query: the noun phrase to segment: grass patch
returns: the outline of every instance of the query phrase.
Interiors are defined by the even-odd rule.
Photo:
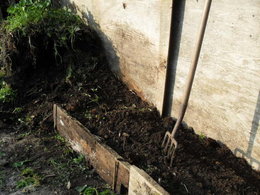
[[[80,17],[65,9],[58,9],[51,6],[51,0],[20,0],[17,4],[11,5],[7,10],[9,15],[6,20],[0,24],[0,70],[4,72],[8,79],[4,79],[18,92],[22,90],[26,82],[27,81],[37,74],[37,78],[45,78],[46,74],[51,74],[52,71],[60,70],[59,73],[66,77],[67,83],[73,76],[73,63],[70,64],[64,59],[68,52],[73,53],[83,48],[81,43],[88,42],[87,47],[91,47],[97,45],[96,39],[98,40],[96,33],[83,23]],[[10,99],[14,94],[9,86],[6,86],[0,93],[0,100],[10,101]],[[34,94],[35,90],[25,95]],[[73,54],[70,58],[77,59]]]

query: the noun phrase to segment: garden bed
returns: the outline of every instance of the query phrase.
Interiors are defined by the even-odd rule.
[[[54,125],[57,130],[66,138],[74,149],[75,150],[85,155],[86,159],[90,162],[97,172],[117,193],[124,194],[128,192],[130,194],[158,194],[167,195],[168,193],[159,185],[146,173],[135,166],[131,165],[127,162],[119,155],[113,150],[102,142],[98,137],[90,133],[91,132],[75,119],[69,116],[63,109],[56,105],[54,105],[53,109]],[[129,191],[127,190],[129,187]]]
[[[170,118],[162,119],[156,109],[140,99],[134,92],[130,90],[104,66],[102,66],[88,73],[82,81],[78,76],[74,88],[68,89],[67,94],[71,94],[71,98],[69,102],[62,105],[71,115],[77,119],[94,134],[100,137],[101,141],[112,148],[130,163],[144,170],[156,181],[170,193],[188,193],[203,194],[230,193],[259,194],[259,188],[260,174],[252,169],[244,159],[235,157],[231,151],[224,145],[203,135],[196,135],[192,128],[183,127],[177,132],[176,137],[179,144],[173,164],[172,169],[166,163],[160,147],[162,139],[166,131],[172,129],[175,121]],[[76,91],[80,88],[80,92]]]
[[[154,107],[143,101],[132,91],[127,88],[115,74],[110,71],[104,56],[105,52],[97,35],[94,30],[83,24],[80,18],[64,10],[51,8],[47,1],[27,1],[28,5],[18,4],[10,10],[10,17],[2,23],[0,34],[1,45],[0,52],[0,62],[1,66],[0,75],[1,86],[0,111],[12,115],[16,112],[17,117],[14,124],[35,132],[50,124],[50,114],[53,103],[57,103],[71,115],[78,120],[93,134],[99,137],[98,146],[99,150],[107,149],[107,159],[113,152],[113,158],[120,170],[121,157],[110,150],[104,144],[108,145],[129,163],[124,162],[125,168],[130,163],[142,169],[170,193],[183,194],[189,193],[196,194],[259,194],[260,173],[251,169],[244,159],[236,158],[226,146],[202,135],[196,135],[191,127],[182,127],[175,136],[179,144],[173,164],[171,169],[165,161],[160,145],[165,132],[172,129],[175,122],[170,118],[161,118],[159,113]],[[115,189],[121,189],[121,183],[126,187],[130,187],[129,181],[122,181],[117,183],[113,176],[110,183]],[[106,159],[99,159],[96,163],[109,164]],[[114,175],[115,170],[110,173],[110,177]],[[113,169],[112,164],[107,170]]]

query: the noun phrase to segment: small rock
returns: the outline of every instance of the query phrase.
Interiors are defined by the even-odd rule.
[[[70,181],[68,182],[66,187],[68,188],[66,189],[70,189],[71,187],[71,182]]]

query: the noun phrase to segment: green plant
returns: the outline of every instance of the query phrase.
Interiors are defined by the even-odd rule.
[[[108,189],[105,190],[99,193],[99,195],[117,195]]]
[[[29,124],[30,123],[32,122],[35,116],[33,115],[26,115],[25,119],[25,123]]]
[[[13,32],[18,30],[27,35],[33,33],[43,31],[49,37],[56,38],[55,43],[55,47],[54,49],[60,46],[67,46],[69,39],[72,43],[75,37],[75,33],[81,29],[83,24],[80,18],[67,10],[61,9],[56,9],[51,7],[51,0],[22,0],[16,4],[8,8],[8,12],[10,16],[7,19],[5,27],[9,32]]]
[[[70,80],[72,76],[72,67],[73,66],[69,65],[66,72],[65,82],[68,83],[70,83]]]
[[[199,136],[199,140],[201,141],[205,140],[207,136],[202,132],[201,132]]]
[[[53,137],[53,138],[63,143],[67,142],[66,141],[66,139],[60,135],[58,134]]]
[[[96,188],[93,188],[89,187],[85,189],[82,194],[85,195],[98,195],[98,192]]]
[[[40,185],[41,177],[36,173],[35,172],[32,168],[27,168],[23,170],[22,170],[20,175],[22,176],[22,179],[18,181],[17,182],[16,184],[16,188],[24,188],[28,186],[32,186],[36,187]]]
[[[11,5],[8,9],[8,13],[9,15],[6,20],[0,24],[0,66],[1,70],[5,70],[9,76],[13,76],[16,73],[21,75],[23,71],[16,72],[17,67],[13,68],[13,61],[20,60],[20,58],[25,56],[16,55],[21,50],[25,50],[26,56],[26,60],[20,64],[21,67],[25,66],[27,68],[31,66],[31,68],[37,68],[37,63],[41,64],[38,60],[42,52],[50,55],[50,60],[54,57],[56,61],[48,62],[50,66],[62,62],[64,52],[67,50],[74,50],[74,42],[77,34],[81,35],[82,33],[91,35],[91,30],[85,26],[80,17],[67,10],[54,8],[51,5],[51,0],[20,0],[17,4]],[[67,79],[68,81],[70,76],[69,74]],[[39,49],[41,52],[37,52]]]
[[[3,80],[1,84],[0,82],[0,102],[5,103],[11,102],[14,101],[15,97],[15,93],[13,89],[6,83]]]
[[[93,98],[91,95],[90,102],[89,100],[88,104],[93,103],[95,103],[99,105],[100,99],[101,98],[97,95],[95,93]]]
[[[13,113],[17,113],[17,114],[22,112],[23,110],[24,109],[20,107],[16,107],[13,111]]]
[[[63,152],[65,156],[68,155],[72,154],[74,151],[69,147],[64,146],[63,148]]]
[[[16,168],[20,168],[24,166],[25,164],[26,163],[31,161],[29,160],[26,160],[22,161],[16,162],[12,164],[12,167]]]
[[[111,192],[112,191],[108,189],[101,191],[101,192],[97,190],[98,189],[92,187],[88,187],[86,184],[85,186],[79,187],[77,189],[78,192],[83,195],[116,195],[115,193]]]
[[[76,164],[80,164],[84,162],[85,158],[84,155],[80,154],[82,155],[77,156],[79,157],[73,158],[73,162]]]
[[[32,176],[34,174],[34,170],[31,168],[24,168],[26,169],[22,170],[21,174],[24,176]]]
[[[50,0],[20,0],[19,3],[9,7],[7,11],[9,14],[7,21],[6,29],[7,29],[11,32],[18,29],[20,30],[24,30],[28,25],[35,24],[42,20],[45,16],[47,11],[50,6],[51,2]]]

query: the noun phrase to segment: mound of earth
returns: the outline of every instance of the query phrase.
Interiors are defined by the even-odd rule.
[[[148,173],[169,192],[173,194],[260,194],[260,173],[252,170],[245,160],[235,157],[227,147],[207,137],[196,135],[192,128],[183,126],[176,134],[178,145],[172,168],[168,166],[160,147],[162,139],[166,131],[172,129],[175,122],[172,118],[161,118],[159,113],[154,107],[143,101],[110,71],[104,56],[105,52],[96,33],[90,27],[75,31],[74,44],[65,44],[70,47],[55,47],[56,36],[46,36],[40,31],[33,30],[31,36],[22,36],[18,33],[6,36],[1,31],[0,38],[3,42],[1,63],[6,63],[9,74],[4,78],[5,82],[10,83],[17,95],[14,101],[0,103],[0,113],[1,119],[0,124],[2,141],[1,146],[1,170],[8,178],[7,182],[1,182],[5,191],[10,192],[14,191],[13,180],[21,179],[26,176],[22,170],[29,167],[31,176],[49,184],[51,190],[56,180],[64,184],[70,182],[74,188],[80,175],[87,175],[91,168],[85,168],[87,172],[81,171],[81,165],[75,171],[70,171],[78,157],[70,152],[66,153],[63,145],[56,146],[51,137],[62,139],[51,132],[52,126],[52,106],[54,102],[61,105],[95,134],[101,137],[106,144],[110,146],[131,163],[143,169]],[[70,173],[63,179],[57,179],[60,175],[60,171]],[[66,162],[68,167],[64,170],[58,162]],[[54,49],[58,49],[58,55]],[[54,168],[46,168],[51,165]],[[13,168],[18,166],[17,171]],[[64,157],[58,159],[60,155]],[[72,162],[67,160],[72,158]],[[38,178],[43,175],[42,179]]]
[[[235,193],[248,194],[258,194],[260,191],[260,173],[252,170],[245,160],[234,156],[232,152],[224,145],[204,136],[200,136],[195,134],[192,128],[183,126],[175,135],[179,145],[173,163],[173,167],[169,167],[165,160],[161,147],[162,138],[167,130],[171,131],[175,122],[172,118],[161,118],[158,111],[147,103],[141,100],[134,92],[130,90],[116,77],[106,68],[102,66],[87,75],[83,74],[78,75],[76,81],[66,93],[71,94],[71,99],[62,106],[78,119],[93,133],[103,138],[103,141],[110,146],[131,163],[136,165],[143,169],[148,173],[167,190],[171,193],[184,194],[188,193],[197,194],[231,194]]]

